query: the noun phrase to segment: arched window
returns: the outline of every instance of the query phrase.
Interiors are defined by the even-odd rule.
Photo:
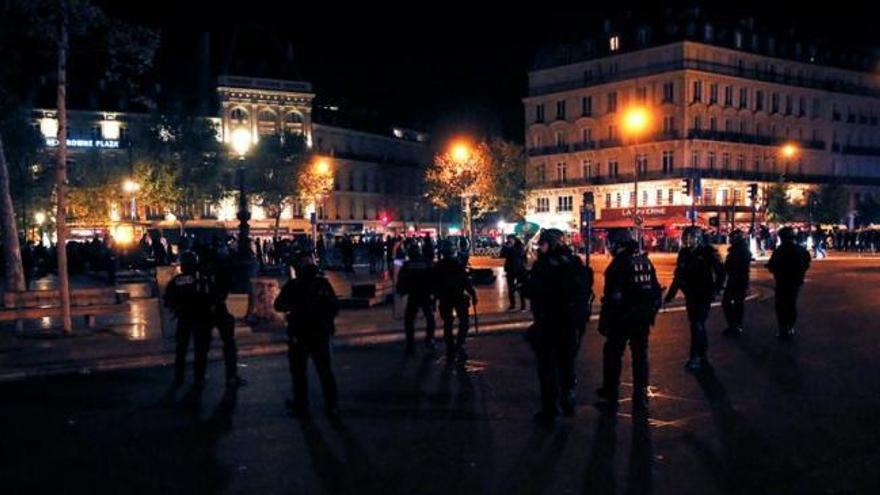
[[[272,111],[268,109],[263,109],[258,115],[258,131],[260,135],[268,135],[275,134],[277,130],[276,127],[276,114]]]
[[[303,128],[304,121],[303,117],[300,113],[296,112],[291,112],[286,114],[284,120],[285,132],[299,134],[303,133],[304,129]]]
[[[240,107],[236,107],[231,110],[229,114],[229,118],[231,123],[235,125],[239,125],[247,123],[248,119],[248,115],[247,111]]]

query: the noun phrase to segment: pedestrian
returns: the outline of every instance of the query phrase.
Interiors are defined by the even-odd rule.
[[[730,237],[730,246],[724,264],[724,268],[726,275],[726,285],[722,297],[722,305],[728,326],[722,334],[729,336],[738,336],[743,333],[744,303],[749,284],[749,274],[752,258],[747,239],[740,230],[734,230]]]
[[[210,306],[207,318],[209,325],[209,340],[211,331],[216,327],[222,342],[226,387],[234,387],[244,385],[245,381],[239,376],[237,368],[237,346],[235,338],[235,317],[229,312],[226,301],[232,286],[232,278],[233,268],[228,246],[217,239],[213,247],[203,259],[200,269],[200,276],[206,280],[208,284],[210,299]]]
[[[516,308],[516,293],[519,292],[520,298],[520,311],[526,311],[526,303],[522,288],[527,270],[526,265],[526,257],[523,244],[515,234],[507,235],[506,244],[502,247],[500,255],[504,260],[504,267],[509,304],[508,311],[514,311]]]
[[[605,271],[605,283],[598,329],[599,333],[607,338],[603,350],[603,383],[596,393],[611,405],[616,405],[619,397],[619,389],[623,355],[628,343],[631,351],[633,385],[632,406],[637,409],[647,408],[649,398],[648,389],[649,382],[648,343],[650,329],[661,306],[662,291],[657,278],[655,269],[647,255],[639,251],[638,245],[627,230],[619,230],[609,237],[613,259]]]
[[[408,249],[408,259],[402,267],[398,275],[396,287],[398,294],[406,295],[407,299],[404,314],[404,324],[406,339],[405,352],[409,355],[414,353],[415,318],[420,310],[426,319],[425,345],[428,350],[434,350],[435,320],[433,310],[433,276],[431,264],[423,258],[419,245],[411,244]]]
[[[773,275],[776,283],[775,292],[775,308],[777,316],[778,326],[777,337],[781,340],[791,340],[795,334],[794,326],[797,318],[797,300],[799,292],[811,263],[810,254],[806,249],[796,243],[795,231],[790,227],[784,227],[778,232],[781,243],[771,256],[766,266]]]
[[[287,281],[274,303],[275,310],[287,314],[288,355],[294,397],[286,403],[293,414],[304,421],[310,418],[307,371],[308,359],[312,359],[322,388],[326,415],[331,418],[339,418],[337,383],[332,370],[331,355],[331,341],[335,331],[334,319],[338,313],[338,303],[336,295],[330,283],[321,276],[312,256],[304,256],[296,268],[296,278]]]
[[[592,272],[571,249],[565,242],[563,232],[557,229],[547,229],[541,232],[539,239],[539,254],[529,273],[525,294],[530,299],[534,322],[529,328],[526,337],[535,352],[542,405],[540,411],[533,416],[537,423],[553,423],[561,410],[566,417],[575,414],[575,387],[576,383],[575,366],[576,357],[590,314],[590,299],[593,279]]]
[[[706,323],[712,302],[721,291],[724,285],[725,273],[717,250],[709,244],[700,227],[687,227],[682,234],[682,247],[677,258],[673,281],[665,298],[665,302],[671,302],[680,289],[685,297],[687,314],[690,324],[691,340],[689,358],[685,366],[688,371],[698,371],[707,368],[709,364],[707,359],[708,339]]]
[[[440,242],[440,250],[441,258],[434,267],[434,277],[436,293],[439,305],[439,312],[443,321],[444,339],[447,362],[451,362],[456,358],[466,362],[467,356],[465,346],[469,328],[469,307],[477,305],[477,295],[465,266],[457,255],[455,246],[450,240],[446,239]],[[453,328],[456,317],[458,321],[458,333],[453,337]]]
[[[176,335],[175,370],[174,387],[182,386],[184,380],[186,360],[190,339],[194,340],[194,387],[200,389],[204,387],[211,328],[206,317],[210,310],[211,300],[207,281],[201,278],[198,273],[198,256],[192,251],[181,253],[180,262],[181,273],[172,278],[166,287],[164,304],[173,312],[177,320]]]

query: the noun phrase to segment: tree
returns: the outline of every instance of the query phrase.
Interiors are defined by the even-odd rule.
[[[495,138],[483,144],[488,163],[487,164],[490,180],[485,184],[488,186],[484,192],[484,200],[486,207],[499,213],[507,219],[520,219],[524,217],[526,208],[526,183],[525,179],[526,161],[526,156],[522,147],[514,143]]]
[[[278,237],[281,215],[286,208],[291,207],[298,199],[298,177],[306,168],[311,159],[304,136],[297,134],[275,135],[262,137],[248,159],[247,165],[248,189],[255,194],[254,203],[266,211],[268,217],[274,219],[274,237]]]
[[[118,206],[121,196],[122,183],[128,174],[128,166],[119,160],[104,155],[97,150],[92,150],[82,157],[71,167],[68,180],[69,186],[67,201],[69,208],[74,214],[73,220],[93,225],[108,225],[111,220],[111,214]]]
[[[226,192],[225,184],[230,184],[227,153],[217,138],[218,130],[214,123],[200,116],[180,113],[164,115],[155,115],[147,131],[144,162],[148,164],[145,172],[171,181],[173,185],[163,185],[153,191],[158,204],[168,204],[170,212],[176,216],[183,232],[187,221],[193,219],[204,204],[218,202]]]
[[[525,212],[525,154],[520,146],[496,138],[481,142],[471,149],[457,147],[437,154],[432,164],[426,172],[426,196],[435,206],[445,209],[453,208],[461,199],[466,229],[470,231],[470,219],[474,217],[478,218],[489,212],[498,212],[509,218],[521,218]]]
[[[778,182],[772,185],[767,189],[765,206],[767,214],[769,220],[776,223],[783,224],[790,222],[796,219],[799,213],[799,209],[789,198],[789,186],[781,177]]]
[[[846,187],[839,184],[825,184],[820,186],[816,192],[811,194],[811,204],[813,221],[821,224],[839,224],[844,217],[849,213],[850,199],[850,192]]]

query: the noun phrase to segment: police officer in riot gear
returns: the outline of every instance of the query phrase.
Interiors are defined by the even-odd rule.
[[[338,304],[336,294],[327,279],[321,276],[313,258],[305,255],[296,268],[296,278],[288,281],[284,286],[274,303],[275,311],[287,313],[288,357],[293,388],[293,400],[287,402],[293,414],[301,419],[310,418],[307,370],[308,358],[312,359],[322,387],[326,414],[332,418],[338,417],[338,394],[336,381],[331,367],[331,339],[336,330],[334,320],[338,312]]]
[[[222,342],[226,385],[232,387],[243,385],[245,381],[238,375],[237,364],[237,347],[235,339],[235,318],[229,311],[226,304],[227,298],[232,286],[232,277],[233,269],[228,247],[220,241],[216,241],[209,255],[204,257],[200,266],[200,276],[206,280],[208,284],[211,305],[206,316],[209,322],[209,330],[216,326]]]
[[[430,350],[435,349],[434,339],[435,327],[435,320],[433,312],[433,297],[432,290],[433,282],[431,262],[424,259],[422,251],[418,245],[414,243],[407,248],[408,259],[401,268],[397,281],[396,289],[399,294],[408,296],[404,312],[404,325],[406,337],[406,354],[412,354],[414,350],[415,319],[419,310],[424,315],[426,322],[425,346]]]
[[[541,232],[539,239],[539,254],[530,271],[526,285],[526,295],[530,299],[534,320],[526,336],[536,355],[542,407],[534,416],[535,422],[544,423],[555,421],[561,408],[563,415],[570,416],[575,412],[575,387],[576,383],[575,364],[577,352],[590,314],[589,300],[592,288],[592,272],[566,244],[563,232],[557,229],[548,229]]]
[[[811,263],[811,258],[809,252],[796,242],[795,231],[790,227],[783,227],[777,232],[781,243],[771,256],[766,266],[773,275],[776,283],[775,292],[775,308],[779,327],[777,337],[781,340],[789,340],[793,338],[795,333],[794,327],[797,316],[797,300],[799,292]]]
[[[457,357],[463,361],[467,358],[465,347],[469,326],[469,308],[471,304],[476,308],[477,300],[477,295],[464,264],[458,256],[454,244],[447,239],[440,242],[440,250],[441,258],[434,267],[434,277],[439,305],[439,312],[443,322],[444,338],[447,361],[451,361]],[[456,317],[458,321],[458,334],[453,337],[453,326]]]
[[[691,340],[689,359],[685,366],[688,371],[699,371],[709,366],[707,358],[708,340],[706,323],[712,302],[724,286],[725,273],[717,250],[709,244],[698,227],[687,227],[682,234],[682,248],[678,254],[673,281],[664,300],[669,303],[681,289],[685,297],[687,314],[690,322]]]
[[[649,369],[648,362],[648,340],[650,328],[661,305],[662,290],[658,282],[655,269],[648,256],[640,251],[637,243],[626,230],[621,230],[608,237],[613,258],[605,273],[605,283],[598,331],[607,338],[603,350],[603,386],[596,391],[600,397],[613,405],[617,404],[623,355],[628,343],[631,350],[633,383],[633,408],[646,409],[648,402]]]
[[[175,386],[183,385],[187,353],[191,337],[194,341],[194,387],[199,388],[204,387],[210,338],[210,324],[207,318],[211,305],[211,296],[208,282],[198,275],[199,258],[194,252],[186,251],[180,255],[180,273],[171,279],[166,288],[164,304],[173,312],[177,319],[175,365]]]
[[[740,336],[743,331],[744,303],[749,284],[749,273],[752,256],[747,239],[740,230],[734,230],[730,236],[730,246],[724,264],[726,276],[726,285],[722,297],[722,304],[728,327],[723,333],[728,336]]]

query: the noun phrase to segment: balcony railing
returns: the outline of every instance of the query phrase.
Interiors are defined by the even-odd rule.
[[[580,151],[591,150],[596,149],[596,141],[583,141],[574,144],[573,147],[574,151]]]
[[[793,142],[797,143],[802,149],[824,150],[826,146],[824,141],[816,140],[806,140],[802,141],[752,134],[722,131],[716,131],[697,129],[692,129],[688,131],[688,139],[698,139],[750,144],[770,146],[780,146],[786,143]]]
[[[857,84],[834,78],[816,78],[773,72],[756,68],[743,67],[695,59],[681,59],[673,61],[648,65],[632,69],[597,75],[595,73],[589,82],[580,77],[567,81],[539,86],[531,87],[529,91],[530,96],[537,96],[613,82],[679,70],[695,70],[762,81],[843,93],[863,95],[876,97],[880,96],[880,88]]]
[[[528,149],[528,156],[540,156],[547,155],[568,153],[570,149],[568,145],[559,145],[555,146],[548,146]]]

